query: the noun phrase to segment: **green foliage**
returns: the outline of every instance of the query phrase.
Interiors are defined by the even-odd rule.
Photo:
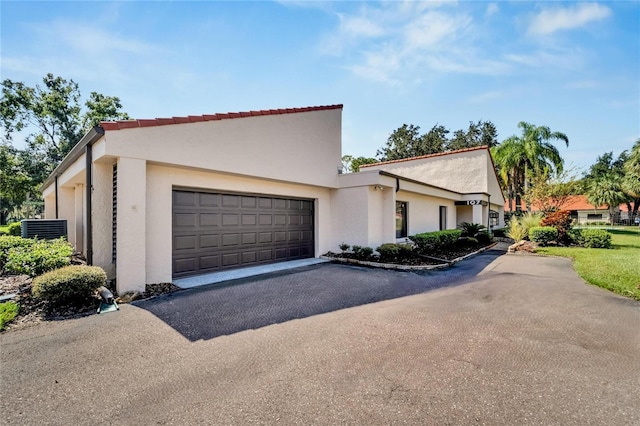
[[[601,229],[581,229],[577,241],[578,245],[587,248],[611,248],[612,241],[611,234],[605,230]]]
[[[460,237],[457,241],[458,245],[466,247],[475,246],[479,244],[479,242],[476,238],[470,237]]]
[[[461,222],[457,228],[462,231],[461,237],[466,237],[470,236],[472,237],[482,230],[486,229],[486,226],[480,224],[465,222]]]
[[[31,247],[35,240],[30,239],[24,239],[18,236],[0,236],[0,271],[4,270],[9,250],[16,247]]]
[[[461,235],[461,231],[457,229],[453,230],[446,230],[416,234],[408,238],[416,244],[416,250],[421,253],[425,253],[431,251],[438,251],[453,246]]]
[[[55,240],[33,240],[32,244],[20,245],[10,248],[7,253],[6,258],[5,270],[10,273],[19,274],[26,274],[33,277],[54,269],[69,265],[71,256],[73,253],[73,247],[63,238]]]
[[[489,244],[492,242],[492,238],[490,234],[488,232],[484,231],[480,231],[475,234],[474,237],[478,242],[479,243],[484,246]]]
[[[14,222],[9,225],[8,230],[8,234],[11,236],[21,236],[22,234],[21,227],[21,223],[19,222]]]
[[[353,246],[352,247],[352,251],[356,259],[359,260],[365,261],[370,259],[370,258],[373,254],[374,250],[370,247],[364,247],[356,245],[355,245]]]
[[[506,237],[506,233],[508,229],[509,228],[495,228],[497,229],[493,229],[492,232],[495,238],[496,237],[500,238],[504,238]]]
[[[8,301],[0,304],[0,331],[4,329],[5,325],[12,321],[17,315],[19,311],[19,305],[12,301]]]
[[[55,308],[78,306],[84,306],[92,301],[95,290],[106,283],[106,272],[101,268],[93,266],[75,265],[53,270],[37,277],[33,280],[32,289],[32,294],[36,297],[47,301],[50,307]]]
[[[379,161],[374,158],[359,156],[361,157],[354,157],[350,155],[343,155],[342,157],[343,171],[346,172],[356,173],[360,171],[360,167],[364,165],[377,163]]]
[[[341,243],[339,246],[342,252],[349,250],[350,246],[350,245],[345,243]]]
[[[406,259],[412,255],[413,249],[411,245],[407,244],[402,244],[389,243],[379,246],[376,250],[380,255],[380,261],[384,263],[402,263]]]
[[[514,216],[509,223],[509,226],[506,233],[507,236],[517,242],[518,242],[524,239],[528,236],[528,231],[520,222],[517,217]]]
[[[540,223],[541,226],[552,226],[558,231],[557,242],[565,244],[569,242],[569,238],[566,233],[571,229],[572,220],[570,216],[570,212],[566,210],[558,210],[560,211],[551,212],[547,213],[542,219]]]
[[[544,247],[549,245],[552,241],[557,241],[558,237],[558,233],[557,229],[551,226],[539,226],[537,227],[533,227],[529,229],[529,239],[539,245]]]

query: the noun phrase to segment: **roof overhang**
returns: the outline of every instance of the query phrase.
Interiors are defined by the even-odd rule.
[[[93,145],[97,141],[106,133],[103,128],[99,126],[95,126],[89,130],[64,158],[48,177],[40,187],[41,192],[55,181],[56,176],[59,176],[84,153],[85,147]]]

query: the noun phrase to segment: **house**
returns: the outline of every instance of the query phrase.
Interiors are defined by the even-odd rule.
[[[571,218],[575,220],[577,224],[584,224],[604,222],[610,223],[612,218],[611,212],[606,205],[596,206],[592,205],[588,200],[586,195],[574,195],[568,197],[562,202],[561,209],[569,211]],[[629,214],[626,204],[622,204],[614,210],[613,215],[614,222],[618,222],[621,219],[629,219]],[[543,209],[535,203],[531,207],[531,211],[535,212]],[[527,207],[523,200],[519,210],[523,211],[527,211]],[[504,206],[505,211],[509,211],[508,201]]]
[[[104,122],[89,131],[44,182],[45,218],[67,219],[69,241],[93,264],[104,268],[110,278],[115,278],[118,293],[144,290],[144,285],[230,269],[319,256],[344,242],[374,247],[419,232],[455,228],[459,222],[470,221],[499,226],[503,223],[503,200],[487,147],[372,165],[359,173],[341,174],[341,129],[342,105],[325,106],[142,120]]]

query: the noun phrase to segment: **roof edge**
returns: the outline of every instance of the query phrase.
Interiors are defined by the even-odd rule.
[[[383,161],[381,162],[363,165],[359,166],[362,168],[372,167],[382,165],[398,163],[405,162],[422,159],[431,158],[473,151],[485,149],[485,150],[489,150],[489,145],[484,145],[480,146],[460,149],[456,150],[443,152],[424,155],[394,160]]]
[[[43,183],[40,187],[40,191],[42,191],[53,183],[56,177],[61,175],[64,171],[82,155],[86,146],[88,145],[92,145],[104,135],[105,131],[101,126],[93,126],[63,159],[60,164],[56,167]]]
[[[111,131],[142,127],[151,127],[178,124],[184,124],[208,121],[215,121],[231,119],[262,116],[288,114],[328,110],[343,109],[343,104],[335,104],[333,105],[316,106],[293,108],[288,108],[251,111],[236,112],[196,115],[192,115],[180,117],[145,119],[106,121],[101,122],[100,125],[104,130]]]

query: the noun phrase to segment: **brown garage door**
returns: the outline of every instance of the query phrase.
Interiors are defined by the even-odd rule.
[[[280,261],[314,257],[313,201],[306,199],[295,199],[252,194],[203,192],[186,190],[173,190],[172,239],[173,277],[181,277],[241,267],[272,263]]]

